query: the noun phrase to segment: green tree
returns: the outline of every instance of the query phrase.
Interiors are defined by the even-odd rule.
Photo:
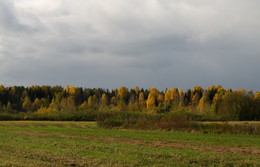
[[[253,99],[251,98],[243,92],[235,92],[233,93],[229,92],[227,93],[226,93],[222,100],[218,114],[219,114],[229,120],[241,120],[239,121],[246,120],[250,120],[254,119],[253,116]]]
[[[4,110],[3,108],[4,112],[10,113],[14,113],[15,111],[13,109],[12,105],[10,101],[9,100],[7,104],[5,108],[4,106]]]

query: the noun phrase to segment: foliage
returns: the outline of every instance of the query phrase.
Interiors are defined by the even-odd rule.
[[[7,87],[0,85],[0,112],[3,113],[15,114],[23,112],[33,116],[29,117],[43,117],[47,118],[54,119],[52,115],[58,115],[62,118],[54,118],[57,119],[68,119],[70,115],[77,113],[92,111],[99,112],[106,111],[129,112],[136,112],[154,114],[167,114],[181,111],[182,115],[190,115],[189,119],[196,120],[260,120],[260,93],[256,92],[243,90],[238,90],[224,89],[220,86],[211,86],[204,90],[201,86],[197,86],[184,92],[183,89],[174,88],[161,91],[154,87],[147,89],[136,87],[129,89],[125,87],[119,87],[119,89],[111,90],[96,88],[93,89],[68,86],[64,88],[60,86],[37,86],[25,87],[21,86]]]

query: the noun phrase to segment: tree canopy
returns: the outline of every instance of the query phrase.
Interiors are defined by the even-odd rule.
[[[136,87],[130,89],[123,86],[112,90],[97,88],[92,88],[94,89],[69,86],[64,87],[60,86],[38,86],[36,85],[28,87],[20,86],[6,87],[0,84],[0,112],[11,113],[27,112],[38,113],[40,114],[45,112],[66,111],[65,112],[94,110],[98,111],[103,110],[112,110],[126,112],[151,112],[156,113],[179,112],[183,112],[213,117],[230,120],[260,120],[260,92],[247,91],[243,89],[236,90],[226,89],[220,86],[211,86],[205,89],[200,86],[196,86],[192,89],[184,90],[180,88],[167,89],[164,91],[160,91],[154,87],[147,89]]]

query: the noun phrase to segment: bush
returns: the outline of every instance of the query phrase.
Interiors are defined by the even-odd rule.
[[[113,119],[106,119],[102,124],[103,127],[108,128],[119,127],[123,125],[123,120]]]
[[[123,112],[118,112],[108,111],[110,112],[105,112],[99,113],[98,118],[98,125],[102,126],[103,127],[118,127],[120,126],[124,128],[143,129],[174,129],[189,128],[190,124],[190,121],[189,121],[187,116],[183,115],[163,114],[151,114]]]

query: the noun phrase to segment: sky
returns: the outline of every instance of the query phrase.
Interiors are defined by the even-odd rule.
[[[260,0],[254,0],[161,0],[32,0],[0,0],[0,84],[7,86],[21,85],[25,86],[38,85],[71,85],[89,88],[117,88],[121,86],[132,87],[137,86],[145,88],[156,87],[162,90],[175,87],[187,89],[199,85],[205,88],[214,85],[221,85],[225,88],[254,90],[260,92]]]

